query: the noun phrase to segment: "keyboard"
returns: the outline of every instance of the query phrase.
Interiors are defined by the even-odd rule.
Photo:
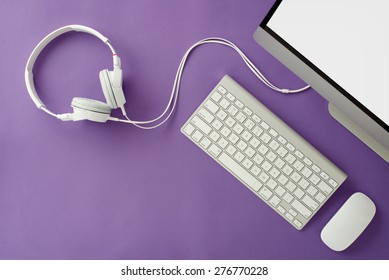
[[[230,77],[226,74],[183,126],[181,132],[218,163],[276,212],[297,229],[301,230],[326,202],[346,179],[347,175],[343,172],[279,118]]]

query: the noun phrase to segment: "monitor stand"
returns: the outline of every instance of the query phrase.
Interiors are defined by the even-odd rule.
[[[328,109],[332,117],[340,123],[345,127],[364,143],[369,147],[387,162],[389,163],[389,151],[385,148],[379,143],[370,136],[354,122],[348,117],[333,105],[329,102]]]

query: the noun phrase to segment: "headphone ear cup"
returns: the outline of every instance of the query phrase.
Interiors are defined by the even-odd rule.
[[[99,101],[85,98],[75,97],[72,101],[71,105],[73,108],[74,113],[73,114],[73,121],[84,120],[88,120],[98,122],[105,122],[110,118],[111,108],[106,103]]]
[[[118,108],[118,107],[114,94],[112,87],[109,73],[107,69],[106,69],[99,72],[99,77],[104,96],[110,108],[114,109]]]

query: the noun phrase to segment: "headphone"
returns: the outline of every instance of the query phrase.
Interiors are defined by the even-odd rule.
[[[64,121],[75,121],[86,120],[103,123],[109,120],[114,121],[128,123],[143,129],[152,129],[160,126],[166,122],[172,115],[176,106],[177,102],[181,79],[185,64],[189,55],[194,48],[201,45],[210,43],[223,45],[232,48],[239,54],[246,65],[260,81],[273,90],[285,94],[302,92],[311,87],[308,85],[302,88],[293,90],[278,88],[270,82],[235,44],[228,40],[216,37],[208,38],[199,41],[194,44],[187,50],[182,59],[177,70],[170,98],[164,111],[157,117],[150,120],[133,120],[128,117],[124,105],[126,101],[122,87],[122,78],[121,61],[109,39],[97,31],[89,27],[80,25],[69,25],[60,28],[52,32],[42,39],[32,52],[27,62],[25,73],[25,81],[27,89],[31,98],[37,107],[52,116]],[[113,71],[106,70],[100,71],[99,75],[101,86],[107,103],[96,100],[78,97],[73,98],[71,105],[73,109],[73,113],[55,114],[46,107],[39,97],[35,88],[33,74],[33,68],[36,60],[43,49],[52,41],[61,35],[72,31],[83,32],[95,36],[105,43],[110,49],[113,56]],[[121,119],[110,116],[111,110],[120,108],[125,119]]]
[[[25,81],[27,89],[31,98],[37,107],[50,115],[55,117],[63,121],[71,121],[88,120],[98,122],[105,122],[110,119],[115,120],[110,115],[112,109],[121,108],[123,115],[126,115],[124,105],[126,101],[122,87],[122,78],[121,61],[115,50],[108,39],[96,30],[82,25],[68,25],[60,28],[52,32],[39,42],[39,44],[35,47],[28,60],[25,71]],[[71,105],[74,113],[56,114],[49,110],[39,97],[35,88],[33,76],[33,68],[36,60],[43,49],[52,41],[61,35],[71,31],[84,32],[92,35],[98,38],[106,44],[111,50],[113,57],[113,71],[106,69],[100,71],[99,75],[101,86],[107,103],[96,100],[78,97],[73,98]]]

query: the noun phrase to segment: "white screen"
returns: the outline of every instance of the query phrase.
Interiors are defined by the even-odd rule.
[[[267,25],[287,42],[365,106],[388,125],[389,123],[389,1],[380,0],[284,0]]]

